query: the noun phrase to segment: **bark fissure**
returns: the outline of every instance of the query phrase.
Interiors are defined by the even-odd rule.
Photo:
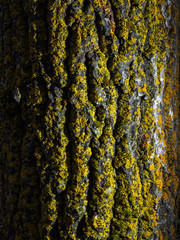
[[[0,115],[0,123],[2,131],[2,140],[0,140],[1,163],[3,184],[3,235],[4,239],[55,240],[75,240],[93,239],[97,240],[136,239],[175,239],[178,176],[176,171],[179,151],[178,146],[178,85],[177,76],[176,37],[177,7],[174,0],[165,1],[149,0],[80,0],[58,1],[52,0],[12,1],[0,0],[1,41],[0,52],[1,77],[0,102],[3,111]]]

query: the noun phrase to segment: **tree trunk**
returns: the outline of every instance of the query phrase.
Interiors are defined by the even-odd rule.
[[[1,28],[0,35],[0,74],[1,78],[0,93],[0,113],[1,135],[0,143],[2,187],[3,221],[2,239],[11,240],[100,240],[122,240],[150,239],[171,240],[175,238],[178,198],[177,192],[178,184],[178,108],[177,36],[176,27],[178,18],[177,11],[177,4],[175,0],[52,0],[0,0],[0,14]]]

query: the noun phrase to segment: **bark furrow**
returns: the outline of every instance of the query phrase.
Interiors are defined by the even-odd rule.
[[[177,0],[64,0],[60,1],[50,0],[0,0],[0,124],[1,128],[0,139],[0,169],[2,182],[3,226],[2,234],[3,239],[30,240],[72,240],[99,239],[106,240],[175,239],[178,202],[178,158],[180,149],[178,145],[178,125],[179,95],[177,56]]]

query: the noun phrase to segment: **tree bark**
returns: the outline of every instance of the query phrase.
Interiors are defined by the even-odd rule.
[[[0,0],[0,72],[1,80],[0,84],[1,164],[3,217],[2,239],[11,240],[76,240],[95,239],[122,240],[150,239],[171,240],[175,238],[178,203],[178,111],[179,92],[177,64],[177,2],[173,0],[92,0]]]

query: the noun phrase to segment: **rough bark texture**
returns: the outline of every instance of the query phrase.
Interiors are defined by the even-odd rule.
[[[1,78],[0,93],[0,111],[1,135],[0,139],[3,212],[3,228],[2,239],[11,240],[75,240],[96,239],[121,240],[151,239],[170,240],[175,239],[175,233],[177,213],[177,196],[178,178],[177,174],[178,138],[178,91],[176,26],[177,22],[177,5],[175,0],[51,0],[0,0],[0,19],[1,23],[0,40],[0,74]]]

